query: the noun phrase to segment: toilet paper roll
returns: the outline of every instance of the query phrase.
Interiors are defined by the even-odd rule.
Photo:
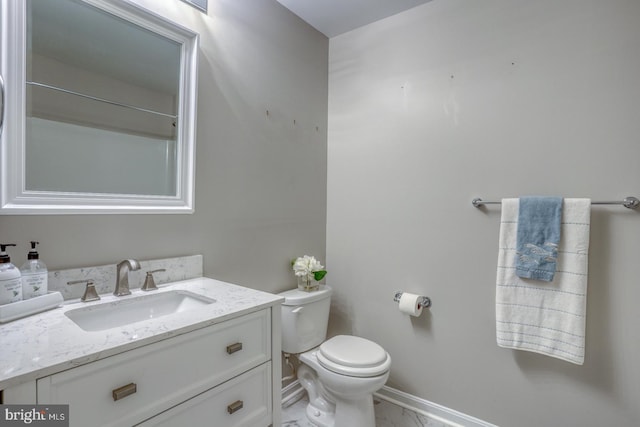
[[[419,295],[403,292],[400,298],[399,304],[399,308],[401,312],[418,317],[421,313],[423,308],[421,304],[422,297]]]

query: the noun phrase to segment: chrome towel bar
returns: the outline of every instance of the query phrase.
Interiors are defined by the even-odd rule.
[[[592,201],[591,204],[594,205],[621,205],[629,209],[636,209],[640,205],[640,201],[637,197],[630,196],[621,201]],[[485,201],[480,198],[474,198],[472,201],[472,205],[477,208],[481,207],[488,204],[501,204],[501,201]]]

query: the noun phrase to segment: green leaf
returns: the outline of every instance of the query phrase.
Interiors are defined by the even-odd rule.
[[[327,273],[327,271],[325,270],[320,270],[322,271],[317,271],[313,273],[314,275],[314,279],[317,281],[319,281],[323,279]]]

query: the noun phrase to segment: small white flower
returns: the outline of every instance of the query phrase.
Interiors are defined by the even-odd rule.
[[[304,255],[303,257],[300,257],[295,260],[293,267],[296,276],[313,276],[313,272],[320,271],[324,268],[313,256]]]

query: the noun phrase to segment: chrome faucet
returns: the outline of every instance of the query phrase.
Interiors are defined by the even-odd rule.
[[[117,274],[114,295],[119,296],[123,296],[131,294],[129,287],[128,275],[129,271],[134,271],[140,269],[140,265],[138,261],[134,259],[127,259],[117,264]]]

